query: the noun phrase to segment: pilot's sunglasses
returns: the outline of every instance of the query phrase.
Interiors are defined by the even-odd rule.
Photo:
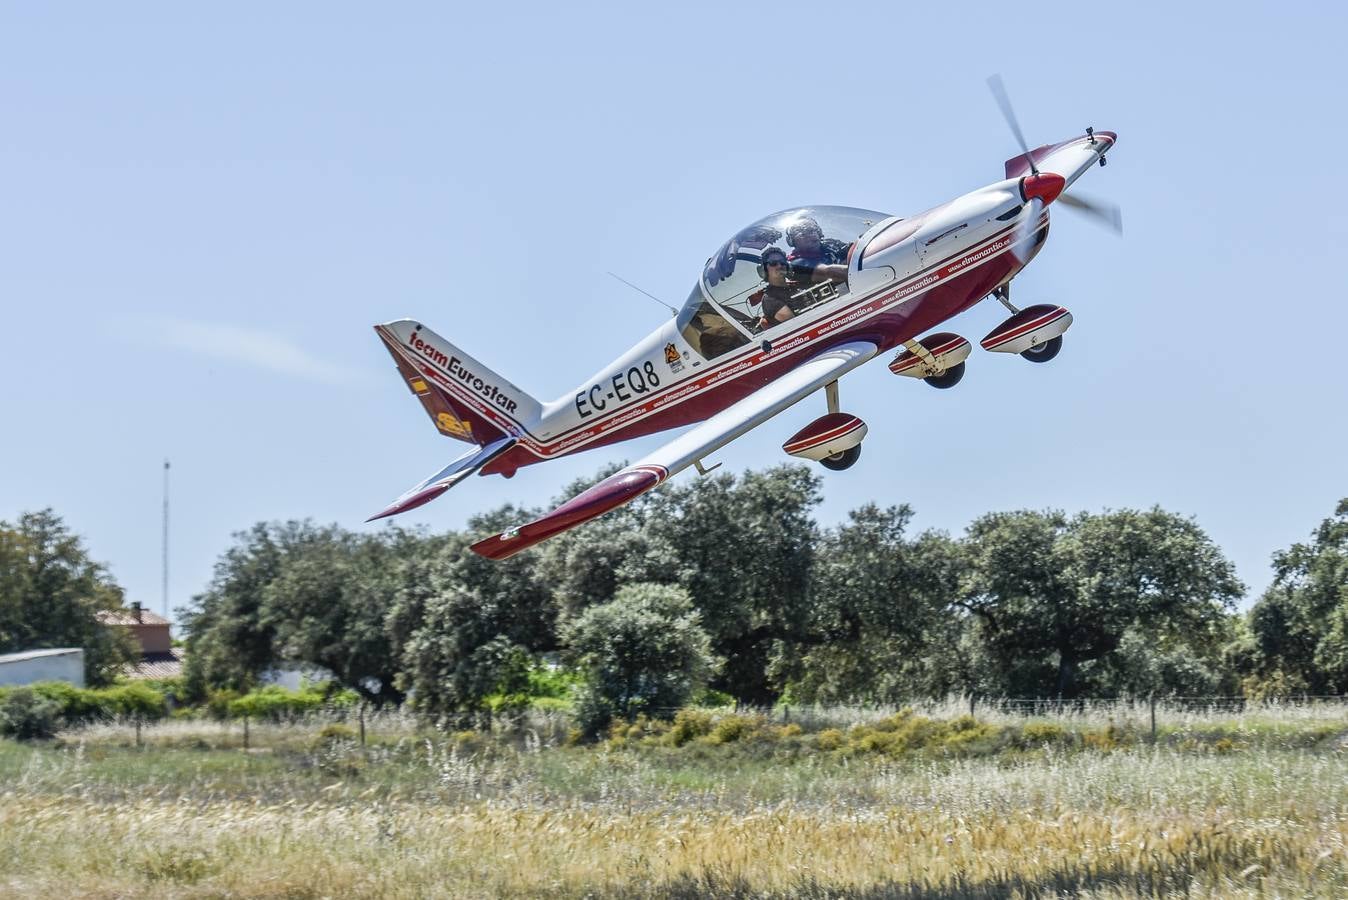
[[[783,267],[789,264],[784,260],[774,259],[765,262],[765,267]]]

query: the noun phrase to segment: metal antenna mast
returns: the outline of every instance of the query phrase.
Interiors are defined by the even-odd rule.
[[[165,619],[169,618],[168,601],[169,555],[169,483],[170,461],[166,458],[163,465],[163,501],[162,534],[162,613]]]

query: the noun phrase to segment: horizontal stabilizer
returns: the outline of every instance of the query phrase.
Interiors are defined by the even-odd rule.
[[[421,482],[397,498],[383,510],[366,520],[371,521],[405,512],[421,506],[439,496],[459,482],[478,471],[489,462],[508,450],[517,442],[514,437],[503,437],[484,447],[475,449],[454,460],[441,470]]]

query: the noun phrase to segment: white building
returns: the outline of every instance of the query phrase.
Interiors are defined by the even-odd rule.
[[[59,648],[53,649],[36,650],[0,655],[0,686],[24,685],[42,681],[63,681],[84,688],[84,651],[80,648]]]

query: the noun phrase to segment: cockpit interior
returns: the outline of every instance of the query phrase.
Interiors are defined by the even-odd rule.
[[[694,350],[707,360],[714,359],[762,335],[802,324],[800,317],[815,318],[815,314],[848,293],[848,269],[859,238],[877,224],[892,217],[884,213],[854,208],[820,206],[792,209],[769,216],[738,231],[711,256],[677,319],[677,327]]]

